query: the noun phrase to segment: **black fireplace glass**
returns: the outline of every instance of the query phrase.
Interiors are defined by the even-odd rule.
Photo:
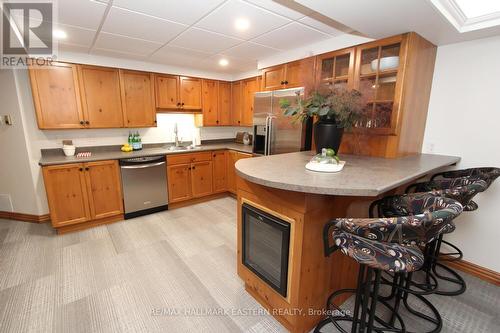
[[[269,285],[283,296],[286,297],[287,293],[288,267],[290,235],[290,223],[289,223],[244,202],[242,209],[242,248],[243,264]]]

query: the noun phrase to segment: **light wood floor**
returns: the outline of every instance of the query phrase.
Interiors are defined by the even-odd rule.
[[[236,201],[231,198],[223,198],[196,205],[116,223],[58,237],[48,224],[34,224],[0,219],[0,332],[234,332],[286,332],[274,318],[263,314],[263,308],[245,292],[243,284],[236,274]],[[463,274],[468,282],[468,292],[457,297],[436,297],[432,299],[443,315],[445,326],[442,332],[500,332],[500,288]],[[209,315],[206,311],[219,311],[219,315]]]

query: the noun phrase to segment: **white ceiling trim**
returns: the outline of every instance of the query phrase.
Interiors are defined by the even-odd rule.
[[[460,33],[468,32],[487,28],[500,25],[500,12],[480,16],[472,18],[468,18],[463,12],[455,0],[429,0],[433,5]]]

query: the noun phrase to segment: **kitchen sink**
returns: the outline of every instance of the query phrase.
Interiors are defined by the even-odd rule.
[[[194,147],[192,146],[175,146],[171,145],[173,146],[164,146],[164,148],[170,151],[185,151],[201,149],[201,147],[199,146]]]

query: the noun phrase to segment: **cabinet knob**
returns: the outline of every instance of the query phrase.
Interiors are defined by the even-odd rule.
[[[288,81],[284,81],[285,86],[287,83],[288,85]]]
[[[182,108],[183,107],[185,103],[183,101],[181,104]]]
[[[84,122],[88,125],[91,123],[88,121]]]
[[[219,122],[217,119],[216,121],[217,125]]]
[[[284,85],[284,81],[281,81],[280,84],[283,85]]]
[[[179,102],[178,101],[177,106],[180,107],[181,103]]]
[[[195,167],[193,165],[192,169],[195,170]]]
[[[83,168],[79,168],[79,171],[82,172],[83,170]]]
[[[86,167],[85,170],[88,171],[89,171],[89,167]]]
[[[80,121],[80,124],[83,125],[84,125],[85,122],[84,121]]]

